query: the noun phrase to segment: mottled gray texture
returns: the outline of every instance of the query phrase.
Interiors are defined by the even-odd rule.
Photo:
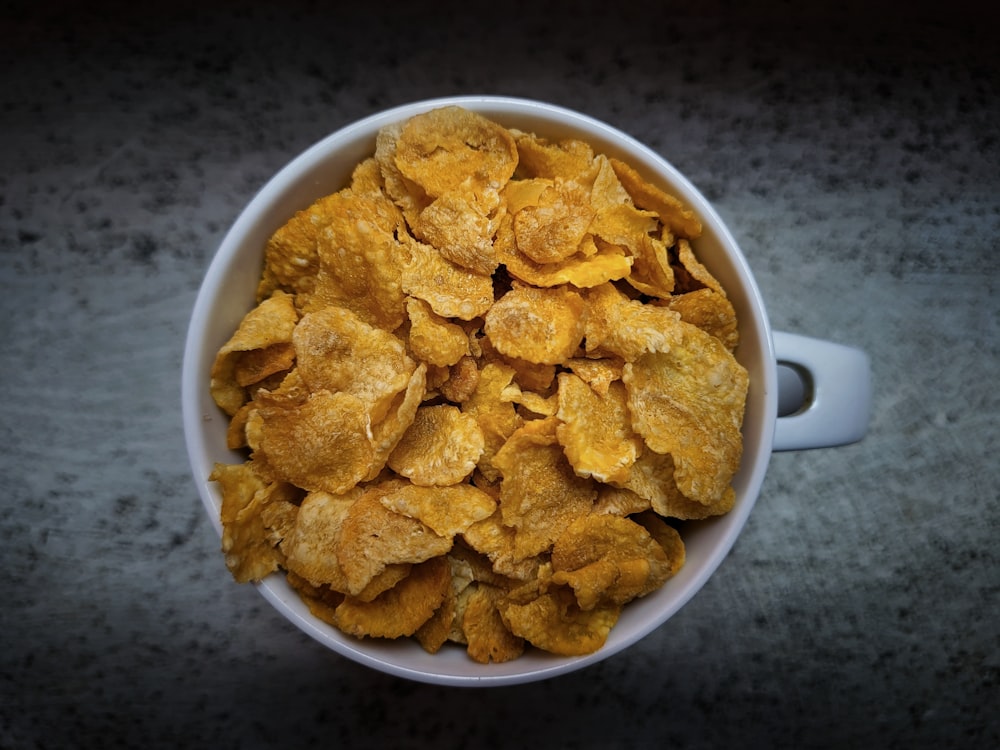
[[[0,747],[253,746],[518,747],[996,747],[1000,736],[998,395],[1000,183],[1000,84],[995,17],[959,4],[892,9],[888,3],[841,3],[803,13],[776,2],[760,17],[729,3],[692,4],[673,14],[662,4],[513,3],[504,5],[360,3],[338,14],[296,1],[175,3],[157,12],[100,4],[17,3],[0,21],[0,310],[3,375],[0,618]],[[776,455],[745,533],[710,584],[671,621],[633,649],[583,672],[544,683],[485,691],[436,688],[382,676],[324,651],[275,614],[253,589],[232,584],[189,476],[179,413],[179,371],[186,325],[201,276],[229,224],[265,179],[294,155],[335,128],[388,105],[453,93],[500,93],[550,100],[608,121],[662,152],[715,202],[756,270],[775,327],[859,346],[871,354],[876,394],[870,434],[857,446]]]

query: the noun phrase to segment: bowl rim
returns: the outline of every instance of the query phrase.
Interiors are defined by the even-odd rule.
[[[200,285],[188,325],[181,372],[182,419],[190,467],[204,507],[218,535],[222,530],[216,492],[207,480],[208,454],[204,422],[212,417],[204,411],[211,357],[206,356],[205,325],[246,235],[270,205],[290,189],[330,150],[360,137],[371,137],[383,126],[441,106],[461,106],[488,114],[496,109],[504,111],[494,119],[543,118],[570,128],[586,130],[591,142],[607,141],[620,150],[639,156],[645,171],[652,165],[659,176],[666,176],[682,198],[716,234],[754,312],[751,321],[741,320],[741,336],[751,335],[761,356],[758,387],[761,413],[758,445],[752,463],[741,466],[740,474],[745,476],[743,496],[731,512],[708,522],[724,526],[722,538],[712,546],[711,553],[664,608],[632,629],[627,637],[612,640],[593,654],[577,657],[543,657],[518,665],[524,658],[503,664],[476,665],[476,674],[441,672],[413,668],[372,653],[371,642],[330,634],[329,627],[312,616],[279,572],[253,584],[260,594],[300,630],[343,657],[395,676],[430,684],[473,687],[500,686],[538,681],[573,672],[606,659],[634,645],[675,615],[710,579],[733,548],[756,502],[770,458],[777,410],[777,371],[771,328],[762,296],[745,256],[724,221],[697,188],[663,156],[625,132],[584,113],[544,101],[509,96],[463,95],[418,100],[385,109],[342,126],[296,155],[265,182],[237,216],[212,257]]]

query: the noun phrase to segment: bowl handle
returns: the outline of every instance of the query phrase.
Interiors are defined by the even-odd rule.
[[[861,350],[827,341],[790,333],[775,331],[773,336],[779,375],[779,404],[773,447],[774,451],[785,451],[839,446],[862,440],[867,430],[871,412],[872,390],[869,356]]]

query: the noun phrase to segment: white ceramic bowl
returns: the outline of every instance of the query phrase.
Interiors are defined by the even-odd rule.
[[[211,521],[221,534],[219,489],[208,478],[215,462],[238,463],[243,457],[226,449],[227,418],[215,405],[209,393],[209,372],[216,353],[252,306],[267,238],[286,220],[318,198],[343,188],[355,164],[374,152],[376,132],[385,125],[437,107],[456,104],[478,112],[502,124],[553,139],[573,137],[588,141],[597,151],[626,160],[657,183],[680,197],[703,221],[703,236],[694,244],[701,260],[727,289],[741,324],[741,341],[736,357],[749,371],[749,390],[743,428],[744,450],[741,468],[735,477],[736,504],[730,514],[706,521],[687,523],[682,530],[687,549],[686,565],[657,592],[628,604],[601,651],[569,659],[531,650],[513,662],[485,665],[472,662],[461,648],[446,648],[432,656],[411,641],[357,640],[316,619],[278,573],[257,584],[262,595],[297,627],[341,655],[387,673],[429,683],[465,686],[485,686],[529,682],[574,671],[620,652],[660,626],[697,593],[731,550],[756,500],[774,444],[778,393],[778,375],[775,346],[761,295],[741,250],[713,208],[688,180],[659,155],[627,135],[592,118],[547,103],[491,96],[464,96],[418,102],[382,112],[341,129],[304,152],[273,177],[251,201],[225,237],[208,270],[194,307],[186,346],[182,378],[183,421],[194,478]],[[787,337],[790,361],[798,347],[815,344],[820,352],[803,366],[810,371],[815,403],[845,400],[841,393],[826,394],[841,385],[843,375],[825,380],[821,371],[825,362],[849,360],[849,398],[854,398],[867,373],[867,361],[854,350],[841,351],[825,342]],[[840,434],[829,428],[830,414],[804,412],[782,423],[806,423],[805,434],[780,447],[790,448],[844,442],[859,438],[857,423],[867,421],[867,403],[854,409],[861,415]],[[219,575],[227,575],[220,552]]]

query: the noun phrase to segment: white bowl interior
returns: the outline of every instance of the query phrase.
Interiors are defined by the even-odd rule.
[[[301,630],[342,655],[388,673],[429,683],[474,686],[510,684],[538,680],[575,670],[619,652],[664,623],[700,589],[730,551],[756,500],[771,452],[777,399],[777,378],[774,353],[765,308],[743,254],[715,211],[695,187],[664,159],[629,136],[591,118],[553,105],[505,97],[475,96],[429,100],[399,107],[357,122],[325,138],[292,161],[261,189],[232,226],[212,261],[197,298],[188,330],[182,376],[183,421],[194,479],[212,523],[221,534],[219,515],[221,497],[216,485],[207,479],[215,463],[243,462],[243,456],[226,448],[227,417],[215,406],[209,392],[209,373],[216,353],[253,304],[267,238],[295,212],[345,185],[355,164],[374,152],[375,134],[384,125],[436,107],[457,103],[504,124],[550,138],[576,137],[588,141],[597,151],[626,160],[654,181],[677,195],[701,217],[705,232],[694,245],[701,260],[726,288],[740,320],[741,342],[736,358],[749,370],[750,386],[743,428],[744,458],[735,480],[736,506],[728,515],[701,522],[688,522],[682,529],[688,556],[683,569],[659,591],[628,604],[603,649],[592,655],[567,659],[531,650],[517,660],[503,664],[480,665],[471,661],[460,647],[446,648],[432,656],[412,641],[357,640],[314,618],[281,574],[272,575],[257,586],[264,597]]]

